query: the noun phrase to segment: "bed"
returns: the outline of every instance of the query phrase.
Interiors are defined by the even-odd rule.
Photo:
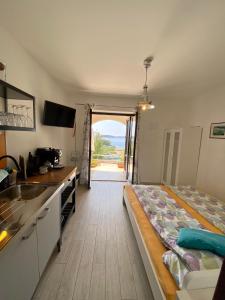
[[[174,258],[174,251],[170,251],[173,241],[169,240],[163,240],[162,227],[158,226],[158,221],[154,216],[158,214],[160,216],[166,211],[167,207],[161,207],[158,213],[153,214],[151,205],[157,203],[163,206],[165,201],[169,206],[174,205],[184,221],[191,222],[191,226],[195,226],[209,230],[215,233],[223,234],[225,231],[225,226],[224,222],[225,218],[225,205],[214,198],[208,195],[201,193],[190,187],[145,186],[141,185],[124,185],[123,202],[127,209],[128,213],[138,245],[146,271],[155,300],[171,300],[176,299],[176,292],[180,289],[194,289],[215,287],[219,274],[223,259],[207,253],[203,260],[207,261],[207,268],[200,266],[186,270],[182,270],[182,282],[178,282],[176,277],[165,262]],[[183,249],[177,249],[175,245],[175,254],[181,250],[181,257],[183,254]],[[147,196],[152,201],[145,201]],[[204,256],[206,251],[199,253]],[[219,217],[215,212],[217,209],[219,213]],[[166,228],[167,224],[160,224]],[[161,223],[166,220],[162,217]],[[170,224],[176,223],[173,219]],[[167,231],[164,236],[168,236]],[[146,203],[151,204],[148,207]],[[214,214],[212,218],[212,210]],[[152,219],[150,221],[150,214]],[[180,224],[185,227],[186,225]]]

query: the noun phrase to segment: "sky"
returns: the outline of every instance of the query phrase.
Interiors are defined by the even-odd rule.
[[[121,136],[125,136],[126,132],[126,126],[123,124],[119,122],[108,120],[104,120],[106,121],[100,121],[92,125],[94,131],[97,131],[103,135],[108,135]]]

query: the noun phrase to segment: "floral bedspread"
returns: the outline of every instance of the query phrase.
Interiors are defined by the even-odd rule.
[[[211,223],[225,233],[225,202],[220,200],[205,193],[201,192],[190,186],[169,186],[170,189],[174,192],[181,198],[189,205],[193,208],[195,209],[202,215]]]
[[[179,206],[174,199],[171,198],[166,192],[162,190],[160,186],[133,185],[133,188],[150,222],[159,235],[162,241],[167,248],[173,251],[182,262],[182,264],[176,263],[178,265],[182,265],[181,269],[174,267],[175,264],[168,266],[169,270],[173,270],[172,274],[178,284],[181,288],[184,275],[188,272],[207,269],[213,269],[220,268],[222,264],[222,258],[208,251],[202,251],[183,248],[178,246],[176,243],[180,229],[184,227],[204,229],[202,225],[196,220],[184,209]],[[172,261],[172,260],[167,259],[167,261],[164,258],[164,262]],[[183,268],[184,264],[185,268]]]
[[[190,272],[188,269],[179,257],[179,256],[172,251],[170,249],[163,254],[163,261],[165,265],[166,265],[176,282],[180,289],[182,288],[183,280],[187,273],[188,274]]]

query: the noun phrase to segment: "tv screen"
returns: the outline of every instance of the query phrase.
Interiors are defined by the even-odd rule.
[[[75,119],[76,110],[72,108],[62,105],[48,101],[45,101],[44,112],[43,124],[45,125],[52,126],[64,127],[73,128]]]

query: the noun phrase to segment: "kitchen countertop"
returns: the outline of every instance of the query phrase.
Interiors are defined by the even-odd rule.
[[[73,173],[75,172],[77,168],[73,166],[66,166],[60,169],[55,169],[48,171],[48,173],[41,175],[31,176],[24,180],[19,179],[18,182],[19,183],[35,183],[48,184],[50,185],[55,184],[59,184],[68,180],[72,174]]]
[[[28,200],[20,199],[19,195],[13,200],[4,196],[4,191],[0,193],[0,250],[4,248],[6,245],[26,223],[29,219],[37,213],[51,196],[62,186],[63,182],[67,181],[72,175],[76,171],[76,167],[68,167],[70,166],[60,169],[50,170],[47,174],[28,177],[27,180],[19,180],[16,184],[36,183],[45,186],[45,191],[41,195]]]
[[[16,195],[15,199],[10,199],[10,197],[4,196],[4,191],[0,193],[0,250],[2,250],[6,245],[28,221],[28,220],[38,212],[51,196],[60,188],[61,185],[44,186],[44,190],[39,196],[26,200],[21,198],[20,193]]]

